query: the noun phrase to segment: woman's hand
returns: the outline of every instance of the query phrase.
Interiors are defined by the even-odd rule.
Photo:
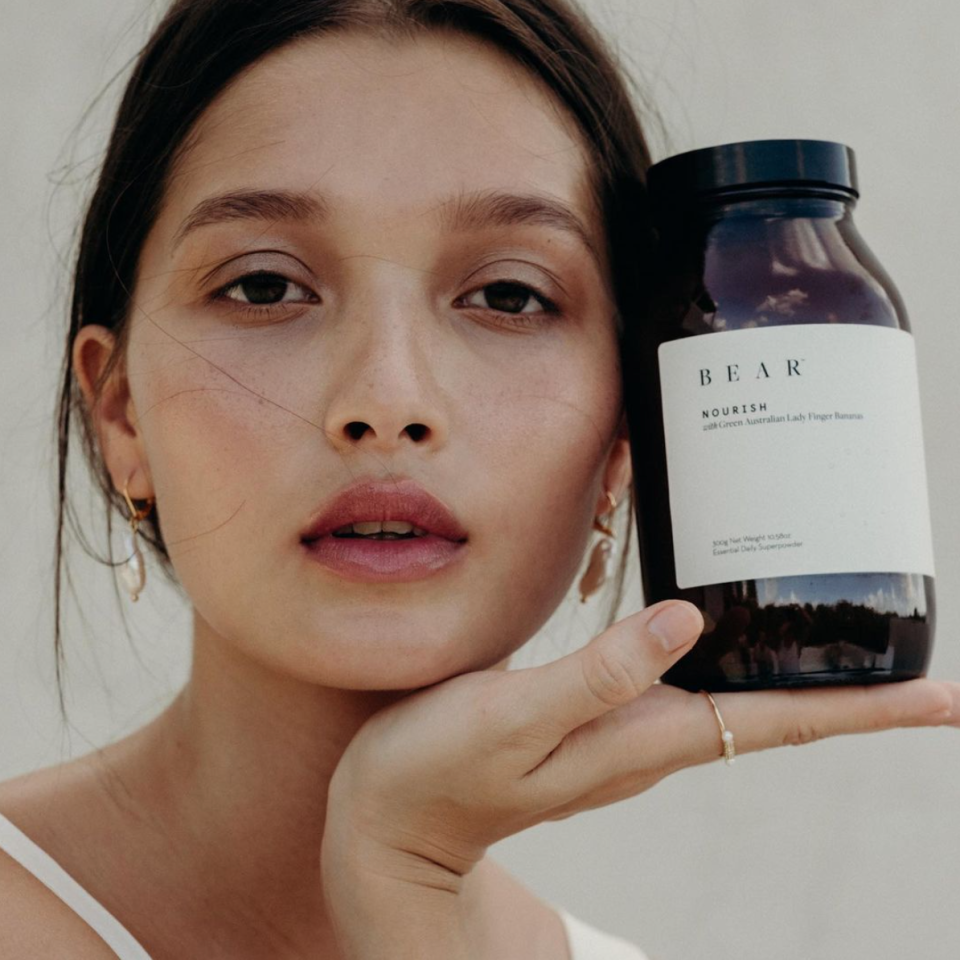
[[[557,820],[639,794],[675,770],[717,759],[722,753],[718,724],[706,697],[654,682],[693,645],[704,624],[694,605],[668,599],[615,623],[583,648],[548,664],[525,669],[469,672],[418,691],[371,716],[350,743],[334,773],[328,801],[328,828],[347,838],[355,856],[371,856],[382,872],[396,871],[396,879],[453,890],[493,843],[547,820]],[[714,695],[739,754],[787,744],[802,744],[833,735],[921,725],[960,725],[960,684],[926,679],[864,687],[722,693]]]

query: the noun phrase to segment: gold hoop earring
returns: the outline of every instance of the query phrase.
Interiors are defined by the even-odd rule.
[[[123,494],[130,512],[129,523],[129,531],[124,530],[124,548],[127,558],[118,571],[118,577],[130,594],[132,601],[136,602],[145,585],[146,573],[144,559],[137,542],[137,532],[140,523],[149,513],[156,498],[148,497],[146,508],[137,509],[130,498],[127,487],[129,479],[124,483]]]
[[[618,552],[615,531],[598,517],[594,519],[593,528],[604,535],[594,546],[587,568],[579,583],[580,600],[582,604],[599,589],[611,574]],[[611,505],[611,510],[603,516],[609,516],[611,521],[613,513],[617,506],[617,502],[611,491],[606,490],[605,494]]]

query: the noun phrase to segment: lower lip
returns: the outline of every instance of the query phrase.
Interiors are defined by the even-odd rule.
[[[429,535],[408,540],[380,540],[353,538],[341,538],[325,535],[313,541],[302,543],[309,556],[347,579],[365,582],[400,582],[424,578],[442,570],[462,555],[465,542],[457,542],[433,535]]]

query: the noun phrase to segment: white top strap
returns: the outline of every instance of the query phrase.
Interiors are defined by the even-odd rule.
[[[126,928],[96,900],[47,853],[2,814],[0,814],[0,847],[43,883],[71,908],[110,946],[121,960],[151,960],[150,956]]]
[[[558,913],[566,926],[572,960],[650,960],[639,947],[623,938],[606,932],[590,925],[555,904],[550,904]]]

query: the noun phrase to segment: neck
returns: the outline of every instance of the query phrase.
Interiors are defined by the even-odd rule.
[[[175,922],[182,930],[245,946],[236,956],[257,954],[251,936],[272,956],[297,955],[294,945],[308,955],[338,956],[319,876],[329,783],[341,756],[358,729],[372,714],[409,693],[405,690],[369,691],[325,687],[279,673],[242,654],[235,643],[225,641],[196,616],[191,677],[174,701],[149,724],[107,749],[111,769],[123,782],[119,814],[138,843],[148,844],[143,861],[166,874],[164,886],[175,899],[156,920],[155,936]],[[466,908],[479,919],[479,886],[485,872],[477,870],[475,880],[465,888]],[[508,659],[494,668],[505,669]]]

